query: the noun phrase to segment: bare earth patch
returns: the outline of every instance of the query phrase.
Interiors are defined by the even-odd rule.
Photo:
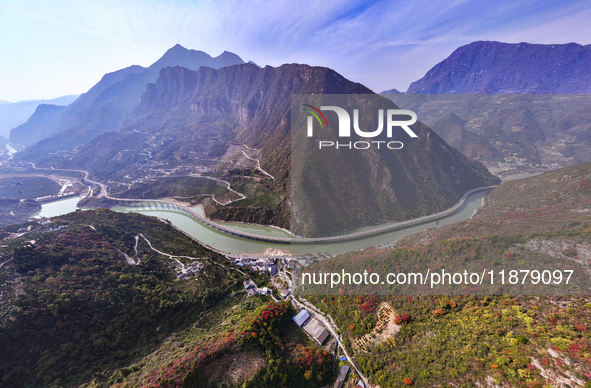
[[[573,386],[574,383],[578,386],[585,386],[585,382],[577,378],[569,370],[562,371],[563,375],[556,371],[544,368],[538,360],[532,357],[532,364],[539,369],[541,374],[546,380],[549,386],[560,388],[568,386]],[[547,349],[547,351],[553,358],[561,360],[565,365],[571,366],[571,362],[559,352],[553,349]]]
[[[375,327],[372,332],[354,340],[353,345],[356,349],[366,351],[364,346],[374,346],[386,342],[391,337],[400,331],[400,326],[394,323],[395,312],[392,306],[386,302],[381,302],[377,309],[378,320]]]
[[[266,366],[266,362],[260,353],[256,351],[247,351],[228,355],[213,360],[210,364],[205,367],[205,373],[208,378],[208,385],[217,382],[237,384],[240,383],[254,375],[260,368]]]
[[[266,248],[263,253],[266,256],[283,256],[287,257],[291,256],[291,252],[287,250],[284,250],[276,248]]]

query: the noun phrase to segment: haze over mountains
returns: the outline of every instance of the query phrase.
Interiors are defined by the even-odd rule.
[[[260,68],[227,51],[217,57],[176,45],[149,67],[133,66],[105,75],[100,82],[67,107],[40,106],[30,120],[12,131],[11,141],[29,146],[14,157],[18,161],[33,161],[46,166],[87,169],[100,180],[127,186],[133,180],[144,179],[155,171],[182,166],[215,166],[225,156],[229,146],[242,144],[260,151],[260,163],[275,179],[260,185],[280,196],[283,202],[269,207],[238,202],[228,211],[207,207],[209,214],[226,219],[289,226],[290,206],[290,99],[292,94],[372,94],[365,86],[350,81],[330,69],[300,65]],[[405,95],[394,89],[388,91],[394,102],[404,108],[411,108],[447,142],[467,155],[483,162],[496,171],[532,169],[550,169],[587,161],[591,158],[586,151],[591,135],[585,99],[572,104],[549,100],[542,102],[503,100],[491,108],[491,100],[459,103],[418,96],[427,93],[505,94],[582,93],[591,91],[591,64],[590,47],[575,44],[559,45],[509,44],[496,42],[475,42],[460,48],[411,86]],[[466,190],[494,182],[481,167],[453,150],[428,128],[421,140],[404,158],[385,158],[378,153],[363,161],[354,178],[347,183],[347,189],[360,195],[339,199],[329,218],[338,219],[342,214],[334,209],[345,208],[363,215],[341,220],[340,227],[345,229],[360,224],[371,224],[379,220],[408,218],[441,210],[455,202]],[[341,156],[318,162],[334,171],[351,171],[352,162]],[[337,175],[316,178],[338,187]],[[423,202],[417,203],[411,193],[421,192]],[[380,176],[375,174],[379,166],[386,166]],[[301,215],[315,213],[309,206]],[[363,193],[365,200],[351,202]],[[565,112],[556,116],[556,108]]]
[[[215,58],[201,51],[188,50],[178,44],[165,53],[158,61],[146,68],[136,65],[107,74],[98,83],[69,106],[63,109],[45,108],[34,114],[28,122],[11,131],[10,139],[12,142],[29,146],[63,132],[61,137],[48,140],[29,152],[35,153],[42,150],[50,152],[65,148],[74,147],[85,143],[100,133],[117,129],[122,119],[138,104],[147,84],[156,80],[159,70],[167,66],[182,66],[189,69],[197,69],[202,66],[206,66],[216,68],[245,62],[236,55],[226,52]],[[47,121],[48,110],[52,110]]]
[[[440,80],[436,90],[455,90],[465,81],[476,96],[438,95],[390,93],[393,102],[327,68],[299,64],[259,67],[227,52],[217,57],[176,45],[151,67],[132,66],[109,74],[69,106],[40,105],[27,123],[15,129],[10,137],[29,146],[6,165],[9,173],[42,174],[23,162],[34,161],[39,166],[87,170],[92,178],[106,184],[112,197],[125,191],[139,193],[138,185],[168,185],[165,197],[188,203],[169,181],[179,178],[206,180],[214,186],[223,181],[245,197],[226,205],[199,193],[205,213],[212,218],[283,226],[303,236],[327,236],[383,221],[412,218],[446,209],[470,189],[499,183],[478,160],[519,169],[529,162],[548,169],[586,159],[591,138],[591,107],[585,96],[523,95],[528,90],[545,90],[545,77],[558,62],[542,54],[539,68],[523,65],[511,78],[502,78],[523,52],[485,41],[472,63],[477,71],[458,73],[469,56],[458,55]],[[334,380],[334,341],[319,348],[294,325],[291,303],[263,304],[269,296],[249,296],[241,288],[250,275],[260,286],[270,280],[268,276],[231,263],[226,258],[180,232],[172,223],[141,215],[101,209],[77,212],[0,229],[0,328],[0,386],[194,386],[227,384],[221,376],[242,371],[231,383],[255,386],[325,386]],[[383,386],[490,385],[514,386],[553,383],[577,385],[591,375],[588,361],[591,348],[589,297],[507,297],[412,296],[401,282],[395,286],[405,297],[348,296],[346,291],[356,287],[344,284],[334,295],[306,296],[326,316],[346,348],[346,355],[372,383]],[[591,258],[591,163],[507,183],[492,191],[489,203],[475,217],[455,225],[429,229],[396,242],[396,247],[352,252],[308,266],[316,271],[354,272],[402,273],[401,269],[421,273],[425,269],[479,272],[492,264],[522,266],[526,259],[541,265],[537,275],[572,269],[578,278]],[[332,148],[321,154],[299,125],[307,119],[294,95],[317,95],[320,101],[332,94],[359,97],[370,114],[359,119],[362,128],[376,128],[375,108],[392,109],[405,102],[418,112],[420,122],[412,125],[416,140],[401,131],[395,138],[404,142],[404,150]],[[334,112],[326,112],[328,125],[313,130],[327,140],[338,140]],[[3,205],[15,216],[38,204],[9,199]],[[584,54],[565,57],[574,68],[586,61]],[[90,189],[89,201],[114,201]],[[455,288],[461,295],[480,289],[476,282],[469,288]],[[493,294],[506,294],[508,284],[494,285]],[[274,293],[285,290],[284,271]],[[524,62],[535,58],[525,46]],[[548,83],[561,87],[559,78]],[[564,70],[564,79],[576,76]],[[351,141],[367,139],[354,134]],[[485,95],[494,88],[500,95]]]
[[[522,43],[516,44],[486,41],[472,43],[457,49],[447,58],[435,66],[422,78],[411,84],[406,93],[462,94],[486,93],[490,94],[565,93],[569,94],[591,93],[591,45],[584,46],[573,43],[548,45]],[[16,128],[39,102],[24,102],[16,104],[3,104],[0,108],[0,136],[3,128],[7,131],[11,128],[10,140],[14,143],[30,146],[42,140],[72,129],[64,138],[46,142],[42,148],[53,149],[66,140],[74,146],[84,143],[100,133],[118,128],[122,120],[139,101],[147,83],[155,82],[160,69],[167,66],[180,66],[194,70],[202,66],[215,68],[244,63],[237,55],[226,52],[215,58],[201,51],[188,50],[177,44],[165,53],[163,57],[147,68],[136,65],[107,74],[92,88],[67,107],[42,107],[31,117],[31,121]],[[39,101],[53,105],[67,105],[72,99],[55,101]],[[15,114],[13,110],[18,106],[26,107],[22,114]],[[1,116],[5,109],[10,109],[10,118]],[[397,89],[382,92],[386,94],[399,94]]]
[[[7,101],[0,101],[0,136],[8,138],[12,129],[26,122],[40,104],[49,104],[57,106],[65,106],[73,102],[79,96],[75,95],[69,95],[47,100],[35,100],[14,102],[14,103]]]
[[[179,159],[193,152],[211,153],[215,148],[237,142],[262,151],[261,165],[275,177],[273,187],[286,201],[290,199],[288,193],[301,188],[294,188],[290,169],[291,151],[294,146],[290,125],[291,96],[295,94],[371,94],[370,90],[359,84],[349,81],[331,69],[291,64],[275,68],[268,66],[262,69],[252,65],[232,66],[218,69],[202,68],[195,72],[178,67],[163,69],[156,83],[150,84],[135,111],[139,119],[127,128],[169,137],[167,148],[174,151],[174,158]],[[319,227],[320,216],[333,220],[330,227],[320,227],[323,231],[332,233],[363,224],[374,223],[382,219],[400,219],[436,212],[452,205],[466,191],[476,187],[486,186],[497,182],[481,165],[470,160],[451,148],[425,126],[419,128],[419,139],[405,152],[400,153],[368,151],[371,155],[360,159],[347,157],[345,152],[325,154],[321,161],[302,160],[310,166],[305,170],[308,179],[316,179],[326,187],[336,187],[347,181],[345,193],[358,193],[331,198],[326,192],[318,198],[318,192],[306,194],[307,199],[313,195],[322,203],[332,203],[335,207],[328,213],[318,213],[309,208],[298,215]],[[80,155],[93,155],[104,149],[121,149],[120,144],[129,144],[116,135],[109,140],[110,145],[81,151]],[[218,137],[206,150],[204,138],[212,139],[208,132],[218,133]],[[342,174],[324,174],[313,166],[323,165],[325,170]],[[303,234],[318,232],[317,228],[298,230]],[[344,218],[339,209],[348,209],[352,216]],[[416,202],[413,193],[421,192],[422,199]],[[89,146],[94,147],[100,143],[91,142]],[[281,212],[287,212],[287,202]],[[119,136],[127,136],[123,129]],[[276,218],[285,219],[285,215]]]

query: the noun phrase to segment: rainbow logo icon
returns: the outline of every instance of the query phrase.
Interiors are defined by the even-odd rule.
[[[317,120],[320,124],[323,129],[325,123],[328,128],[328,124],[326,119],[323,113],[317,108],[313,106],[305,104],[302,105],[306,107],[313,109],[312,110],[306,109],[304,107],[303,111],[307,112],[313,115]],[[319,118],[322,117],[322,120]]]

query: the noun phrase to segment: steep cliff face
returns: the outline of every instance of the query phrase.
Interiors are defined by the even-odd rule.
[[[512,44],[490,41],[479,41],[458,48],[447,58],[435,66],[421,79],[411,84],[407,93],[439,94],[473,94],[477,93],[492,94],[584,94],[591,93],[591,45],[583,46],[575,43],[546,45],[524,43]]]
[[[412,138],[399,128],[393,128],[393,138],[388,137],[384,131],[376,137],[369,138],[352,134],[348,139],[336,137],[338,125],[333,114],[328,120],[328,126],[319,137],[332,142],[360,144],[359,149],[340,148],[332,147],[320,150],[317,141],[312,141],[303,134],[305,125],[296,125],[296,131],[292,130],[292,168],[291,173],[292,213],[292,230],[301,235],[323,236],[335,234],[345,229],[351,230],[363,225],[375,224],[385,220],[404,220],[438,212],[451,206],[466,192],[474,188],[496,184],[498,180],[489,174],[483,165],[469,159],[446,143],[428,127],[419,122],[410,126],[417,137]],[[389,100],[375,95],[368,95],[354,101],[349,106],[346,102],[328,105],[359,107],[361,128],[377,128],[377,116],[380,109],[384,112],[398,107]],[[375,143],[388,144],[393,140],[398,142],[399,149],[391,150],[384,146],[378,148]],[[369,140],[375,145],[369,146]]]
[[[204,68],[196,72],[181,68],[166,68],[162,70],[156,83],[149,85],[136,112],[138,123],[168,120],[183,121],[187,123],[194,121],[211,121],[222,120],[230,123],[236,136],[236,141],[245,143],[252,147],[259,148],[263,151],[263,163],[272,174],[284,176],[289,169],[290,138],[289,134],[291,94],[368,94],[372,92],[363,85],[349,81],[331,69],[297,64],[285,65],[275,68],[268,66],[262,69],[254,65],[247,64],[218,69]]]

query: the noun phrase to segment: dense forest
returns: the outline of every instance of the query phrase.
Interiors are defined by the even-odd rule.
[[[12,301],[14,305],[0,333],[1,352],[0,365],[3,386],[75,386],[93,379],[101,380],[108,370],[126,365],[133,359],[156,348],[167,335],[185,326],[206,309],[212,306],[244,278],[242,274],[218,263],[224,262],[220,256],[203,248],[166,223],[140,215],[117,213],[106,210],[73,213],[53,220],[53,226],[62,226],[59,230],[33,232],[4,246],[2,253],[4,258],[12,257],[12,266],[5,268],[2,275],[16,279],[18,288]],[[140,232],[157,248],[176,255],[189,255],[202,259],[205,267],[197,278],[177,279],[169,260],[151,250],[145,242],[138,244],[139,265],[129,264],[124,257],[124,252],[133,257],[135,237]]]
[[[141,386],[154,387],[195,387],[218,386],[238,386],[251,388],[258,387],[320,387],[331,381],[333,368],[332,358],[327,351],[313,344],[291,320],[295,312],[289,302],[276,303],[272,302],[261,305],[250,312],[241,305],[226,312],[226,323],[229,319],[234,324],[226,324],[227,327],[213,335],[208,331],[190,342],[191,349],[180,357],[147,375],[141,381]],[[252,371],[245,381],[232,381],[232,377],[222,371],[224,355],[235,359],[240,359],[247,355],[240,365],[240,373]],[[133,387],[137,384],[129,381],[117,387]],[[258,363],[266,368],[253,368]]]
[[[291,319],[296,313],[289,302],[275,303],[266,295],[247,296],[241,283],[249,276],[237,269],[224,257],[203,247],[164,221],[141,215],[100,210],[80,211],[52,219],[51,225],[43,226],[36,222],[8,227],[2,235],[9,236],[24,228],[31,231],[6,241],[0,252],[7,264],[0,271],[1,280],[13,284],[8,303],[2,303],[0,341],[0,386],[14,387],[63,386],[171,387],[234,386],[256,387],[285,386],[320,387],[333,380],[333,354],[316,345]],[[152,250],[146,240],[159,250],[174,256],[180,262],[189,264],[193,258],[205,265],[198,273],[178,279],[175,272],[177,261]],[[268,277],[251,273],[251,277],[261,285],[266,284]]]

